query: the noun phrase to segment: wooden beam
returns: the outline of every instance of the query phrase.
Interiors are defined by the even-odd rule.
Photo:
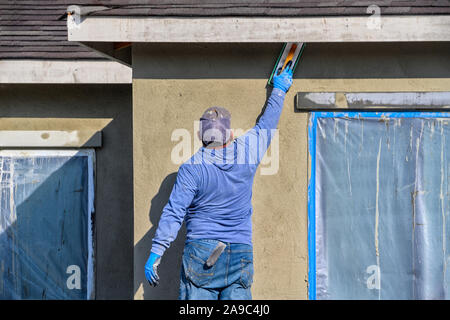
[[[131,68],[117,62],[109,61],[80,61],[74,60],[70,61],[50,60],[0,60],[0,83],[80,83],[102,83],[106,84],[119,83],[131,83],[132,79],[132,73]]]
[[[88,16],[76,18],[72,15],[68,21],[68,41],[88,42],[92,41],[101,42],[387,42],[410,41],[450,41],[450,15],[396,16],[382,16],[375,19],[371,16],[363,17],[313,17],[291,18],[260,18],[237,17],[207,18],[127,17],[104,17]]]
[[[352,109],[356,110],[373,109],[408,110],[446,110],[450,109],[450,92],[298,92],[295,101],[296,108],[303,111],[324,110],[333,110]]]

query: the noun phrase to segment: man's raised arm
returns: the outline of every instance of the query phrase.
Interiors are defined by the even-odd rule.
[[[263,114],[260,118],[255,127],[255,128],[259,129],[263,129],[267,130],[276,129],[281,113],[283,106],[285,95],[289,89],[293,82],[292,78],[293,72],[291,68],[285,68],[283,72],[279,75],[275,75],[273,79],[273,89],[271,94],[267,101],[266,108]]]
[[[245,146],[249,148],[249,158],[252,163],[259,164],[263,157],[269,146],[278,124],[283,107],[285,95],[294,81],[292,80],[293,70],[287,67],[279,75],[275,75],[273,79],[273,89],[270,96],[267,101],[265,110],[256,124],[250,131],[243,136],[239,138]]]

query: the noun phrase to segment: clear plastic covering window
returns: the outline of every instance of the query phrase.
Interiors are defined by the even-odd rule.
[[[91,215],[93,211],[93,168],[94,150],[79,151],[35,150],[26,151],[2,150],[0,156],[0,299],[86,299],[92,297],[93,281],[92,236]]]
[[[318,112],[311,115],[309,129],[309,144],[311,159],[311,174],[308,205],[309,229],[309,295],[311,299],[450,299],[450,113],[351,113],[324,113]]]

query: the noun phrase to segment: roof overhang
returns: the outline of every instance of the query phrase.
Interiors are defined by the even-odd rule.
[[[205,18],[161,17],[109,17],[69,15],[68,20],[68,41],[89,42],[238,42],[387,42],[410,41],[450,41],[450,15],[385,16],[349,17],[300,17],[296,18],[254,17],[209,17]]]
[[[0,60],[0,84],[8,83],[11,84],[26,84],[47,83],[70,84],[130,84],[132,81],[132,69],[129,67],[117,62],[111,61],[55,60]]]

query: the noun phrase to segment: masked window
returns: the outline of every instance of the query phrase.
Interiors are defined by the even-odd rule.
[[[0,156],[0,299],[85,299],[91,297],[93,286],[92,232],[91,217],[93,210],[93,164],[94,150],[72,151],[31,150],[25,151],[15,151],[1,150]]]
[[[312,113],[309,129],[309,143],[311,158],[311,174],[309,194],[309,297],[315,299],[450,299],[450,254],[450,124],[449,113],[319,113]]]

